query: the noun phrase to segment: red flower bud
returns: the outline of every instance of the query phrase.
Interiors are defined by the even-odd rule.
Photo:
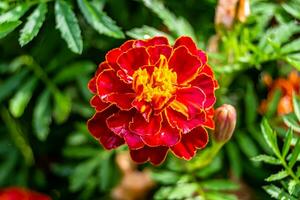
[[[236,111],[234,107],[230,105],[226,104],[223,105],[215,110],[215,114],[214,118],[215,124],[215,132],[214,137],[217,142],[227,142],[231,137],[235,128],[236,124]]]

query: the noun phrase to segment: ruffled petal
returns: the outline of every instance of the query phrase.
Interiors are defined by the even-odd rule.
[[[196,77],[199,70],[201,70],[202,64],[200,60],[195,56],[191,54],[185,46],[180,46],[173,51],[173,53],[170,58],[169,63],[168,61],[169,68],[173,69],[177,74],[177,80],[178,84],[183,84],[187,83],[192,80]]]
[[[132,107],[132,103],[135,98],[135,94],[133,93],[124,93],[122,94],[114,93],[107,96],[106,100],[108,101],[108,102],[116,104],[120,109],[125,110],[130,110]]]
[[[120,48],[116,48],[111,50],[106,54],[106,60],[111,67],[115,70],[117,70],[115,71],[119,70],[119,67],[117,63],[117,60],[119,57],[123,52]]]
[[[176,100],[171,103],[170,106],[174,109],[180,112],[186,116],[190,119],[195,117],[197,114],[201,112],[204,106],[205,101],[206,97],[204,93],[200,88],[195,87],[192,87],[188,88],[181,88],[177,89],[176,94]]]
[[[190,132],[186,134],[183,134],[182,137],[181,141],[171,148],[172,152],[177,156],[184,159],[189,160],[194,157],[197,149],[199,149],[203,148],[207,145],[208,141],[208,136],[207,132],[204,128],[200,127],[194,129]]]
[[[142,148],[137,150],[130,150],[131,159],[138,163],[144,163],[148,161],[154,165],[158,165],[162,163],[165,159],[167,154],[168,148],[169,147],[148,147],[146,146]]]
[[[117,77],[115,72],[116,71],[108,69],[110,70],[105,70],[98,75],[97,82],[97,87],[98,95],[99,95],[101,99],[105,99],[108,96],[113,93],[118,93],[122,94],[127,93],[131,93],[134,91],[130,88],[132,87],[128,84],[126,84]]]
[[[128,84],[131,84],[133,80],[133,78],[127,74],[122,70],[118,70],[117,72],[117,76],[123,81]]]
[[[138,69],[138,68],[148,64],[149,59],[149,55],[144,47],[136,47],[138,48],[133,48],[128,50],[128,51],[123,53],[119,56],[118,61],[117,61],[121,69],[126,73],[131,76],[133,75],[134,71]]]
[[[208,127],[206,128],[214,129],[215,127],[214,118],[213,120],[214,116],[214,110],[212,106],[211,108],[210,108],[204,112],[206,112],[206,120],[203,124],[203,126]]]
[[[154,115],[150,117],[149,121],[148,123],[140,113],[136,113],[133,117],[132,121],[129,125],[129,129],[133,132],[137,134],[142,136],[145,135],[153,135],[157,134],[160,130],[162,126],[161,123],[162,123],[162,119],[161,115]]]
[[[95,97],[94,95],[90,101],[91,106],[95,108],[97,110],[95,111],[101,112],[109,107],[112,104],[105,102],[104,103],[98,95],[95,95]]]
[[[107,117],[106,123],[109,129],[112,131],[116,134],[124,138],[127,144],[130,149],[138,149],[143,147],[144,145],[143,141],[141,140],[140,136],[137,135],[131,132],[128,127],[129,125],[129,123],[132,119],[132,112],[119,111],[119,112],[112,115],[108,118]]]
[[[153,147],[160,146],[166,146],[170,147],[175,145],[180,139],[181,135],[179,130],[175,128],[171,127],[167,120],[164,120],[162,124],[162,127],[160,131],[155,135],[147,135],[141,136],[146,145]]]
[[[97,112],[87,123],[88,129],[92,135],[96,138],[97,138],[104,148],[109,150],[112,149],[116,148],[121,145],[124,144],[124,140],[119,136],[114,133],[107,127],[105,122],[106,114],[101,113]]]
[[[97,92],[96,80],[98,75],[104,70],[106,69],[110,69],[111,68],[107,62],[102,62],[98,67],[96,71],[95,76],[89,81],[88,86],[89,90],[94,94],[98,93]]]
[[[217,90],[218,86],[218,84],[216,80],[214,78],[214,74],[210,66],[206,64],[207,65],[204,65],[200,72],[200,74],[206,74],[206,75],[211,77],[212,78],[214,82],[214,86]]]
[[[152,113],[152,109],[151,105],[147,102],[143,100],[139,101],[136,99],[132,102],[132,106],[136,108],[139,111],[146,121],[149,121],[150,116]]]
[[[133,47],[135,40],[129,40],[127,41],[120,46],[120,49],[124,52],[130,49],[130,48],[134,48]]]
[[[193,81],[190,82],[191,85],[200,88],[205,94],[205,100],[204,104],[203,104],[205,108],[211,107],[216,101],[215,93],[214,80],[209,76],[205,74],[200,74],[200,75],[196,77]]]
[[[206,115],[204,111],[200,113],[197,114],[194,118],[190,119],[189,119],[185,116],[179,112],[176,111],[171,108],[167,108],[165,112],[166,112],[167,119],[170,125],[179,129],[182,130],[183,133],[187,133],[197,127],[205,124],[206,120]]]
[[[150,59],[150,64],[154,65],[160,60],[160,56],[163,55],[164,55],[168,60],[172,52],[172,48],[170,46],[166,45],[158,45],[156,46],[151,46],[147,48],[147,52],[149,53]]]
[[[146,47],[150,46],[163,45],[169,45],[168,40],[166,37],[162,36],[156,36],[158,37],[154,37],[150,39],[142,40],[137,40],[134,44],[135,47]]]

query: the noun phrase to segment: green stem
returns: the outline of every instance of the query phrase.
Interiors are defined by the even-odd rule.
[[[189,163],[187,166],[187,167],[189,171],[193,171],[204,167],[210,164],[214,159],[225,143],[226,142],[217,142],[213,140],[212,142],[212,146],[205,149],[200,155],[195,158],[194,162]]]
[[[285,169],[292,178],[298,183],[300,183],[299,179],[295,174],[293,171],[288,165],[283,157],[279,155],[279,157],[277,154],[278,159],[279,158],[283,165]]]

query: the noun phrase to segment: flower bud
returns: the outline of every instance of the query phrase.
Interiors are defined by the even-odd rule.
[[[215,130],[214,137],[217,142],[227,142],[231,137],[235,128],[236,124],[236,111],[234,107],[230,105],[226,104],[223,105],[215,110],[215,114],[214,118],[215,124]]]

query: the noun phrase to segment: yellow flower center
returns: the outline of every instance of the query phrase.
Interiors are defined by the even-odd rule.
[[[169,69],[166,57],[164,55],[160,55],[159,66],[154,68],[152,75],[149,75],[146,68],[136,70],[133,76],[133,87],[139,95],[137,100],[144,100],[148,102],[153,102],[157,103],[162,106],[166,102],[170,99],[176,90],[175,86],[177,82],[177,74],[170,69]]]

